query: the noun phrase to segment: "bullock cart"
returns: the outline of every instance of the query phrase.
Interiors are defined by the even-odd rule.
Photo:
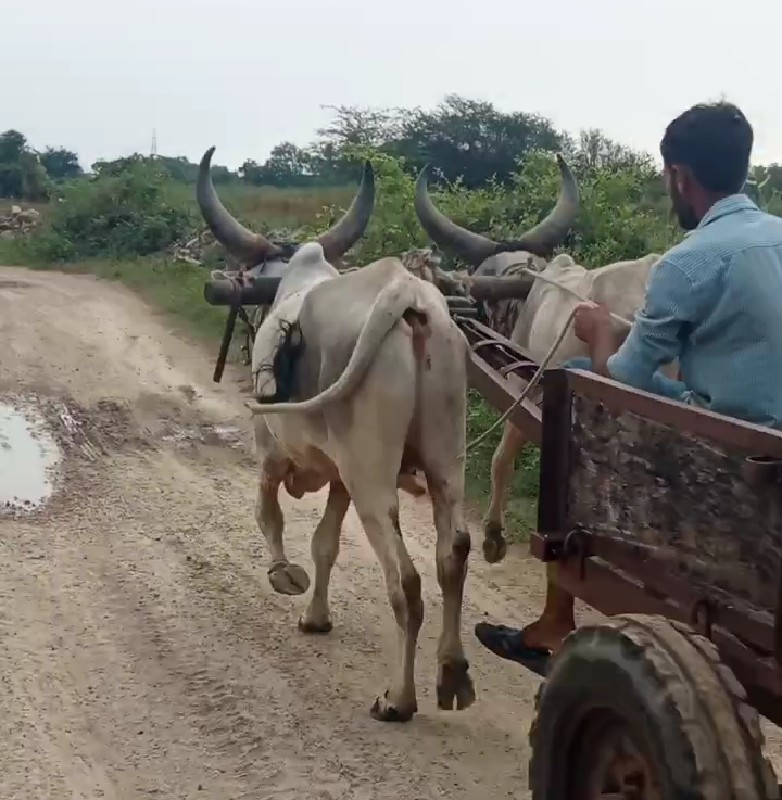
[[[609,617],[605,622],[580,626],[551,661],[536,701],[536,716],[531,729],[530,781],[534,800],[571,799],[768,798],[781,796],[777,780],[762,752],[758,713],[782,726],[782,434],[633,390],[585,371],[557,369],[544,374],[542,410],[528,404],[514,409],[510,419],[541,447],[538,530],[531,538],[530,552],[546,564],[551,578],[573,595]],[[512,407],[516,394],[505,376],[512,372],[529,379],[538,368],[518,348],[474,319],[459,322],[472,347],[470,382],[499,411]]]
[[[544,374],[542,407],[518,399],[518,382],[507,379],[513,374],[528,381],[539,368],[522,350],[481,322],[475,308],[463,297],[451,300],[452,312],[471,345],[470,382],[499,412],[510,411],[510,420],[541,448],[538,526],[530,541],[531,553],[546,564],[551,580],[608,618],[579,627],[551,660],[537,698],[531,740],[530,783],[534,800],[710,800],[778,798],[781,790],[763,753],[758,713],[782,726],[782,434],[643,393],[579,370],[551,369]],[[263,300],[274,289],[211,283],[204,290],[208,303],[232,306]],[[496,281],[477,293],[508,296],[513,286]]]

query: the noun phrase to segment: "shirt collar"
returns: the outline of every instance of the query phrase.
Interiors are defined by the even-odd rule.
[[[715,203],[703,217],[695,230],[700,229],[721,218],[738,212],[750,210],[759,210],[757,205],[746,194],[740,193],[736,193],[721,199]]]

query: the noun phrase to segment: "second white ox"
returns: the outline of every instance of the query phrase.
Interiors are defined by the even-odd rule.
[[[576,264],[570,256],[562,254],[548,261],[554,250],[564,239],[578,214],[579,192],[576,180],[564,159],[557,157],[563,183],[555,208],[542,222],[515,241],[496,242],[458,226],[436,209],[429,196],[425,169],[419,176],[416,195],[416,212],[422,226],[438,245],[451,248],[472,267],[472,275],[501,276],[513,271],[518,264],[528,264],[545,278],[571,290],[579,297],[606,305],[612,313],[631,321],[644,303],[649,276],[660,255],[653,254],[592,269]],[[572,294],[546,282],[529,278],[527,298],[502,302],[507,308],[498,316],[510,316],[512,329],[502,332],[526,351],[540,364],[552,347],[578,301]],[[504,426],[502,438],[492,458],[490,502],[483,522],[484,536],[483,548],[486,561],[501,561],[507,549],[503,533],[507,489],[513,474],[515,460],[525,441],[523,433],[508,421]],[[555,368],[572,357],[588,355],[587,347],[576,337],[571,327],[549,364]],[[616,324],[615,331],[626,333],[626,329]],[[676,372],[672,366],[665,371],[673,376]]]
[[[470,541],[463,515],[468,343],[451,318],[443,295],[432,285],[409,273],[398,258],[386,258],[343,275],[327,260],[322,239],[298,247],[283,270],[276,298],[254,338],[252,360],[256,403],[252,404],[259,474],[256,519],[270,550],[269,580],[274,589],[281,594],[303,594],[310,582],[305,570],[288,559],[283,542],[284,522],[277,494],[282,484],[294,498],[329,487],[325,511],[313,534],[311,550],[315,568],[313,595],[298,625],[304,633],[327,633],[332,626],[328,597],[330,574],[338,553],[342,523],[352,501],[383,570],[399,637],[389,688],[375,700],[371,716],[382,721],[408,721],[417,710],[414,670],[418,634],[424,615],[420,577],[408,553],[400,525],[397,483],[401,472],[420,467],[426,476],[437,535],[437,573],[443,596],[442,628],[438,646],[437,694],[439,707],[465,709],[476,699],[461,639],[461,612]],[[223,224],[215,232],[237,231],[217,204],[205,159],[201,184],[207,222],[215,208]]]

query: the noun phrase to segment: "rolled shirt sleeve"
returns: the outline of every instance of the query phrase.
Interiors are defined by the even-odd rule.
[[[651,392],[659,392],[657,369],[676,360],[680,355],[682,329],[693,319],[694,303],[692,282],[675,261],[667,259],[659,261],[650,278],[644,308],[638,313],[628,336],[617,352],[608,359],[607,366],[609,373],[613,379],[639,389]]]

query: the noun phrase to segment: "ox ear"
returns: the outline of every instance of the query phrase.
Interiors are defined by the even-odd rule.
[[[254,266],[281,254],[281,250],[261,235],[248,230],[226,210],[216,193],[211,176],[211,160],[215,149],[214,145],[204,153],[200,164],[196,190],[197,201],[203,217],[217,241],[224,245],[229,252],[248,266]]]

